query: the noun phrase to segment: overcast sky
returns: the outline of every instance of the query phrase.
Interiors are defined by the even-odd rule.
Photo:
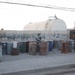
[[[67,28],[73,28],[74,26],[75,16],[75,12],[61,10],[53,9],[44,8],[36,7],[25,6],[19,5],[8,4],[0,3],[0,29],[3,28],[6,30],[23,30],[23,28],[27,23],[32,22],[36,22],[43,21],[47,20],[49,16],[54,16],[56,14],[58,18],[59,18],[65,21],[67,26]],[[52,5],[64,7],[73,8],[75,7],[75,0],[1,0],[4,1],[10,1],[14,2],[27,3],[35,4],[48,5]]]

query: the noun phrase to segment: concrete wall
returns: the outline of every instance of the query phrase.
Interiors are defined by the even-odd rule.
[[[36,37],[38,33],[41,33],[42,40],[48,41],[51,40],[67,40],[67,32],[65,31],[13,31],[7,30],[9,31],[3,30],[5,31],[0,31],[0,41],[8,41],[6,42],[15,40],[20,41],[33,41],[31,40],[36,41]]]

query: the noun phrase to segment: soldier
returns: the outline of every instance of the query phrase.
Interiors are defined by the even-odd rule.
[[[39,52],[40,47],[39,43],[40,45],[41,39],[41,35],[42,34],[38,33],[36,38],[37,48],[36,46],[37,50],[36,48],[37,52]]]

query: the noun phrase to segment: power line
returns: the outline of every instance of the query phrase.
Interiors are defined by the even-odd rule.
[[[75,12],[75,8],[71,8],[63,7],[56,6],[48,5],[40,5],[30,4],[20,3],[10,2],[0,1],[0,3],[5,3],[9,4],[22,5],[28,6],[39,7],[46,8],[55,9],[68,11]]]

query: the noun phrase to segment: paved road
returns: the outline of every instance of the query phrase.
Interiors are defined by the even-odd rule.
[[[59,72],[61,73],[57,73],[55,74],[56,73],[52,74],[50,72],[50,71],[39,72],[27,74],[21,74],[24,75],[75,75],[75,70],[74,70],[70,72],[66,72],[65,70],[65,74],[63,71],[63,73]],[[60,68],[60,70],[61,70],[61,69]],[[57,72],[57,71],[56,70],[56,72]]]
[[[36,73],[34,74],[26,74],[29,75],[75,75],[75,73],[71,73],[59,74],[49,74],[43,73],[45,74],[40,73]],[[25,73],[24,75],[26,75]]]
[[[75,73],[68,73],[66,74],[61,74],[64,75],[75,75]]]
[[[75,51],[67,54],[63,54],[59,52],[56,53],[56,52],[51,53],[51,52],[47,55],[46,56],[42,56],[38,55],[34,56],[27,54],[21,54],[17,56],[4,55],[3,58],[3,62],[0,62],[0,74],[2,75],[2,73],[7,73],[14,72],[25,71],[30,70],[28,71],[33,70],[35,71],[35,73],[30,73],[30,75],[45,75],[50,73],[51,71],[52,70],[48,71],[42,72],[37,72],[36,73],[35,69],[46,68],[51,67],[49,68],[53,67],[62,66],[62,65],[75,64]],[[19,73],[17,74],[13,74],[16,75],[24,75],[24,73]],[[28,73],[27,75],[29,75]]]
[[[58,73],[54,74],[56,73],[52,74],[49,72],[51,71],[45,71],[43,72],[38,72],[25,74],[17,74],[19,75],[75,75],[75,71],[71,72],[63,73]],[[56,70],[56,72],[57,72],[57,71]],[[8,75],[8,74],[7,73],[7,75]],[[13,74],[12,73],[12,75],[13,75]]]

